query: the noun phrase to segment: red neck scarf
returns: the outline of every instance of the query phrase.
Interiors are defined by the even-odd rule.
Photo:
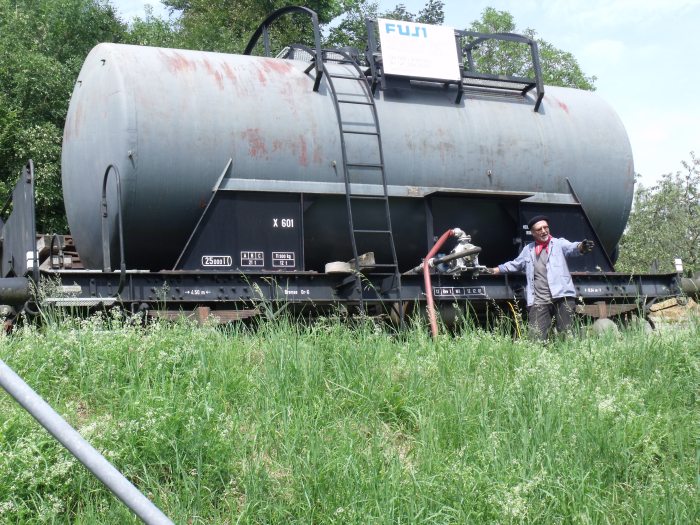
[[[548,253],[549,253],[549,244],[552,237],[549,235],[546,240],[541,242],[536,240],[535,252],[536,256],[539,256],[543,249]]]

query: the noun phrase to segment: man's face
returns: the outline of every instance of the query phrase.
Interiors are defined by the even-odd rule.
[[[549,227],[547,221],[541,220],[543,221],[539,221],[532,226],[531,232],[536,241],[542,242],[546,241],[549,235]]]

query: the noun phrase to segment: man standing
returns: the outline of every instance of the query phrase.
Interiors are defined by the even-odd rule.
[[[553,238],[550,234],[548,217],[539,215],[532,218],[528,223],[528,227],[535,241],[526,245],[517,258],[490,269],[493,274],[525,271],[527,283],[526,292],[528,311],[528,322],[532,334],[541,340],[546,340],[550,331],[553,318],[559,334],[567,331],[571,326],[573,319],[575,291],[567,263],[566,258],[590,252],[594,246],[593,241],[584,240],[579,243],[571,242],[563,238]]]

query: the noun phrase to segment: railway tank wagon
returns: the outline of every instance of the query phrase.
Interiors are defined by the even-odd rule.
[[[114,163],[120,171],[126,261],[131,268],[158,270],[173,268],[223,169],[232,162],[222,186],[236,202],[222,235],[232,238],[228,254],[233,266],[243,270],[240,252],[264,252],[264,269],[274,270],[272,252],[294,252],[294,269],[322,271],[328,261],[351,259],[340,138],[332,93],[323,79],[318,92],[312,91],[314,78],[305,72],[309,62],[291,60],[101,43],[90,53],[80,74],[66,119],[62,163],[64,198],[71,231],[86,267],[101,268],[102,256],[100,213],[102,176],[106,166]],[[424,201],[430,201],[437,230],[460,224],[484,248],[483,257],[494,263],[513,255],[513,233],[519,221],[517,202],[575,204],[567,178],[579,196],[606,251],[614,251],[630,212],[634,176],[631,150],[624,128],[614,111],[593,92],[549,87],[536,113],[532,96],[506,99],[467,94],[458,106],[451,91],[430,85],[380,90],[375,97],[399,264],[407,270],[429,251]],[[375,137],[360,136],[347,144],[348,156],[369,163],[376,154]],[[299,239],[264,246],[263,237],[275,235],[283,219],[304,231]],[[358,130],[373,130],[366,108],[359,105],[343,118]],[[357,181],[369,194],[374,186],[372,173],[357,173]],[[329,63],[331,73],[352,75],[352,66]],[[360,98],[359,83],[346,96]],[[115,248],[117,229],[113,223],[110,230]]]
[[[531,216],[548,213],[557,236],[597,241],[594,253],[571,261],[582,313],[602,317],[641,308],[678,291],[677,275],[633,276],[614,273],[615,253],[630,211],[634,182],[633,156],[624,127],[615,112],[593,92],[542,85],[536,42],[517,35],[486,35],[397,21],[368,21],[369,44],[363,58],[354,50],[322,50],[315,12],[290,6],[273,13],[261,26],[242,55],[100,43],[89,54],[78,77],[66,119],[62,157],[63,192],[71,236],[42,237],[38,248],[33,234],[33,177],[30,165],[14,191],[14,215],[3,226],[3,277],[59,278],[63,291],[48,299],[58,305],[107,306],[114,303],[151,311],[166,300],[171,309],[215,309],[223,319],[253,315],[258,300],[298,307],[344,304],[364,310],[423,303],[434,296],[441,305],[468,304],[477,311],[523,299],[524,276],[485,275],[485,268],[514,257],[530,239],[525,225]],[[530,46],[533,76],[527,78],[478,72],[471,55],[479,45],[492,39]],[[309,14],[314,24],[315,46],[287,46],[277,57],[270,56],[268,26],[290,12]],[[442,49],[416,40],[405,46],[414,53],[399,60],[417,63],[408,71],[393,70],[390,37],[417,38],[437,33],[444,37]],[[432,60],[455,52],[442,74],[427,73]],[[433,282],[418,277],[421,262],[431,250],[436,254],[427,262]],[[266,57],[249,54],[262,35]],[[456,236],[438,250],[437,238],[447,230]]]

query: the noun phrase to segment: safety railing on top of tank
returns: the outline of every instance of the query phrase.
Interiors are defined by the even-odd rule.
[[[103,179],[101,201],[102,246],[103,248],[103,272],[112,272],[111,261],[109,231],[108,219],[107,186],[108,178],[110,173],[114,171],[116,184],[117,202],[117,217],[120,252],[120,273],[118,289],[115,296],[120,294],[125,284],[126,272],[126,268],[124,250],[124,243],[122,213],[121,186],[119,171],[115,165],[110,164],[105,171]]]
[[[544,89],[541,72],[538,47],[536,41],[526,36],[510,33],[499,33],[489,34],[467,31],[455,31],[458,40],[472,39],[464,45],[459,47],[463,54],[461,58],[462,64],[466,64],[462,71],[462,86],[485,87],[507,91],[519,91],[523,96],[532,89],[536,89],[536,99],[533,111],[537,112],[544,96]],[[514,75],[506,75],[478,72],[474,58],[474,53],[479,47],[493,41],[508,42],[527,45],[530,49],[531,64],[534,77],[522,77]]]
[[[273,22],[286,15],[295,13],[306,14],[311,18],[313,26],[314,38],[314,59],[312,64],[306,72],[308,73],[312,68],[315,69],[315,77],[313,90],[318,91],[323,72],[321,63],[322,57],[320,29],[316,12],[308,8],[299,6],[288,6],[275,11],[265,19],[254,33],[248,43],[244,51],[244,55],[250,55],[257,44],[261,36],[263,37],[263,44],[265,56],[271,57],[271,49],[269,35],[269,27]]]
[[[544,96],[544,87],[542,79],[538,48],[536,41],[528,37],[511,33],[482,33],[470,31],[455,30],[455,34],[461,78],[459,81],[426,78],[410,79],[447,85],[457,85],[456,105],[460,103],[466,88],[479,91],[497,92],[501,94],[516,93],[522,97],[534,88],[536,93],[534,111],[538,111]],[[474,57],[474,51],[494,41],[528,45],[530,50],[532,77],[526,77],[509,74],[498,74],[491,72],[479,72]],[[387,88],[387,76],[384,72],[380,44],[377,37],[377,20],[368,18],[365,20],[367,31],[368,45],[366,56],[373,92],[379,84],[383,90]]]

